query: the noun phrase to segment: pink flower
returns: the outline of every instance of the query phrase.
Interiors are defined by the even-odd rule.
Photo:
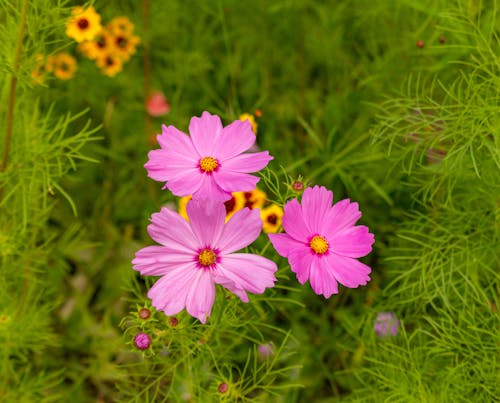
[[[146,106],[147,111],[150,115],[154,117],[158,117],[169,113],[170,109],[170,105],[168,101],[162,92],[155,92],[148,100]]]
[[[187,205],[188,222],[178,214],[164,207],[160,212],[152,215],[151,223],[148,227],[148,234],[162,246],[149,246],[138,251],[133,261],[134,269],[145,275],[162,276],[147,293],[156,309],[164,311],[166,315],[174,315],[186,308],[188,313],[204,323],[210,314],[215,296],[215,284],[219,284],[236,294],[243,302],[248,302],[247,292],[261,294],[268,287],[273,287],[276,280],[274,273],[277,269],[276,264],[268,259],[254,254],[234,252],[249,245],[259,236],[262,226],[259,211],[246,208],[236,212],[226,224],[226,211],[223,203],[210,200],[191,200]]]
[[[338,293],[338,282],[347,287],[354,288],[367,283],[370,279],[369,275],[371,268],[355,259],[369,254],[374,240],[373,234],[369,233],[367,227],[354,225],[361,216],[357,203],[350,203],[349,199],[339,201],[332,207],[333,193],[324,187],[315,186],[304,191],[302,198],[302,205],[295,199],[287,202],[284,208],[283,225],[286,234],[272,234],[268,235],[274,247],[281,256],[288,258],[292,271],[296,273],[298,281],[303,284],[309,279],[315,293],[329,298],[333,294]]]
[[[157,181],[166,181],[164,188],[168,188],[174,195],[181,196],[193,195],[193,199],[209,199],[223,201],[231,199],[231,193],[238,191],[251,191],[255,188],[259,178],[249,174],[263,169],[273,157],[266,151],[255,153],[242,153],[251,147],[255,141],[255,136],[248,121],[243,122],[238,120],[223,128],[220,118],[207,112],[203,112],[201,118],[192,117],[189,126],[190,137],[172,126],[163,126],[162,134],[157,136],[161,148],[148,152],[149,161],[144,165],[148,172],[148,176]]]

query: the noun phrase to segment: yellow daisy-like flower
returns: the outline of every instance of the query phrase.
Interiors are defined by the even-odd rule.
[[[64,52],[54,55],[48,57],[47,64],[47,71],[53,72],[54,76],[62,80],[66,80],[71,79],[74,75],[77,69],[77,62],[75,58],[69,54]]]
[[[44,55],[40,54],[36,54],[36,65],[31,74],[31,75],[33,79],[33,83],[38,84],[43,84],[45,76],[47,72],[47,66],[46,64]]]
[[[113,77],[122,70],[123,65],[123,61],[119,57],[111,53],[109,53],[97,59],[97,65],[102,71],[106,76]]]
[[[267,199],[267,197],[266,193],[257,188],[250,192],[239,192],[244,195],[245,199],[245,207],[249,207],[250,209],[257,208],[262,208],[264,205]]]
[[[246,113],[240,115],[239,120],[242,121],[248,120],[251,124],[252,127],[252,131],[255,133],[253,134],[257,134],[258,125],[253,115]]]
[[[263,222],[263,231],[266,233],[273,233],[278,232],[282,224],[283,210],[280,206],[273,204],[261,210],[261,218]]]
[[[111,46],[113,39],[111,35],[103,29],[92,41],[87,41],[82,43],[78,45],[78,50],[91,60],[94,60],[105,57],[110,51]]]
[[[244,194],[241,192],[233,192],[232,194],[232,198],[224,203],[226,210],[226,222],[238,211],[245,207],[245,203],[246,201]]]
[[[66,35],[78,42],[93,40],[96,35],[102,30],[101,19],[100,15],[95,11],[94,7],[91,6],[86,9],[79,7],[75,7],[72,11],[72,16],[68,21],[66,27]]]
[[[192,196],[184,196],[179,199],[179,203],[178,210],[179,215],[183,217],[185,219],[189,221],[189,217],[188,217],[186,209],[187,203],[191,200]]]
[[[128,35],[132,34],[132,33],[134,29],[134,25],[128,18],[124,16],[119,16],[121,17],[116,17],[114,18],[108,23],[107,27],[108,31],[116,35],[117,34],[128,34]]]
[[[140,41],[139,37],[129,34],[121,32],[123,33],[116,33],[110,34],[110,41],[112,45],[112,52],[124,61],[128,61],[130,58],[130,56],[136,52],[136,46]]]

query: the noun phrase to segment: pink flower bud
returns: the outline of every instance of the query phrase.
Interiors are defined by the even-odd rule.
[[[162,116],[168,114],[170,110],[170,105],[168,101],[162,92],[155,92],[148,100],[146,106],[147,111],[151,116],[156,117]]]

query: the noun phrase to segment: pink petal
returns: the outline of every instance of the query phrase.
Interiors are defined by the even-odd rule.
[[[305,247],[301,249],[297,249],[289,253],[288,260],[292,271],[295,273],[300,284],[303,284],[309,279],[311,266],[314,256],[309,249],[309,248]]]
[[[215,282],[228,290],[240,298],[243,302],[248,303],[249,299],[247,294],[244,289],[233,281],[224,277],[219,276],[214,278]]]
[[[335,277],[342,285],[351,288],[356,288],[360,285],[366,285],[368,281],[370,281],[369,273],[371,272],[371,268],[355,259],[338,255],[334,253],[327,254],[327,257],[329,266]]]
[[[240,288],[249,292],[259,294],[263,293],[266,288],[274,286],[274,282],[278,280],[273,276],[277,269],[276,264],[270,260],[258,255],[243,253],[237,253],[222,256],[220,263],[217,264],[217,273],[215,279],[216,282],[220,283],[228,280],[233,282]]]
[[[189,126],[189,130],[193,144],[201,157],[209,156],[213,156],[213,150],[219,136],[223,128],[220,118],[216,115],[213,115],[205,111],[202,114],[200,118],[196,117],[191,118]]]
[[[163,207],[160,212],[152,214],[151,223],[148,227],[148,232],[152,239],[161,244],[167,246],[171,249],[181,251],[187,253],[192,253],[198,245],[198,242],[189,225],[181,216],[165,207]]]
[[[152,304],[156,309],[164,311],[168,316],[176,314],[186,307],[186,300],[191,289],[195,277],[199,270],[193,262],[190,268],[180,267],[169,272],[159,279],[148,292],[148,297],[152,300]]]
[[[323,228],[328,211],[332,208],[333,197],[333,193],[322,186],[315,186],[312,188],[308,188],[304,191],[301,202],[302,202],[302,209],[304,220],[307,225],[314,234],[323,234]]]
[[[312,234],[310,230],[307,226],[304,220],[302,209],[299,203],[296,199],[287,202],[284,207],[284,213],[282,221],[283,228],[285,229],[285,232],[293,238],[301,242],[307,242],[308,239]]]
[[[219,136],[216,140],[214,148],[214,154],[221,160],[226,160],[236,156],[247,150],[254,144],[256,137],[252,131],[250,122],[244,121],[236,120],[224,128]]]
[[[281,234],[267,234],[273,246],[277,250],[278,254],[284,257],[288,257],[291,252],[295,250],[300,249],[304,246],[304,243],[298,241],[291,237],[287,234]]]
[[[364,226],[356,226],[345,229],[341,232],[334,234],[330,239],[331,250],[337,254],[353,258],[358,258],[366,255],[371,252],[374,241],[374,235],[368,232],[368,227]]]
[[[255,189],[256,185],[259,181],[259,178],[249,174],[227,171],[223,169],[222,165],[220,171],[213,175],[216,182],[221,188],[228,192],[247,191],[251,191]]]
[[[259,171],[265,167],[273,158],[268,151],[263,151],[263,152],[243,154],[238,155],[230,159],[225,160],[221,160],[221,169],[233,172],[250,173]]]
[[[198,167],[193,169],[187,169],[179,172],[177,176],[173,178],[168,181],[164,188],[168,188],[173,194],[180,197],[192,195],[198,191],[203,182],[202,174],[200,173]]]
[[[326,216],[324,220],[324,226],[323,230],[325,234],[334,234],[340,232],[346,228],[354,225],[358,221],[361,216],[361,213],[358,208],[358,203],[350,203],[350,199],[345,199],[336,203]]]
[[[186,309],[189,314],[199,319],[203,323],[205,323],[211,312],[215,297],[215,284],[210,271],[201,269],[195,275],[186,299]]]
[[[147,111],[150,115],[154,117],[158,117],[167,114],[170,110],[170,105],[162,92],[155,92],[148,100],[146,106]]]
[[[331,268],[329,268],[327,259],[323,256],[324,257],[313,256],[310,272],[310,280],[311,286],[314,291],[317,295],[324,295],[327,299],[333,294],[338,294],[338,286],[337,281],[334,276],[332,272]]]
[[[193,145],[191,138],[187,135],[173,126],[168,126],[162,125],[162,134],[157,136],[158,142],[162,148],[166,150],[175,152],[184,156],[187,158],[192,159],[198,161],[200,157]]]
[[[187,170],[197,169],[198,160],[188,158],[176,153],[162,149],[156,149],[158,150],[153,150],[148,153],[148,161],[144,166],[148,172],[148,176],[157,181],[167,181],[178,176]]]
[[[193,257],[193,253],[186,254],[161,246],[148,246],[136,252],[135,257],[132,262],[133,266],[133,269],[138,271],[143,275],[161,276],[174,269],[176,269],[182,266],[192,265]]]
[[[199,247],[204,247],[208,246],[215,247],[223,231],[224,227],[226,212],[225,207],[223,202],[219,202],[212,200],[190,200],[187,204],[186,209],[192,231],[195,235],[197,239],[197,243]]]
[[[217,183],[215,179],[215,175],[209,175],[202,173],[198,173],[199,177],[201,174],[201,182],[200,186],[198,190],[192,194],[193,199],[208,199],[220,201],[224,202],[232,198],[231,192],[226,191],[220,187]]]
[[[262,227],[262,221],[260,217],[259,209],[254,209],[244,208],[236,212],[225,225],[222,235],[217,245],[222,254],[226,254],[234,252],[243,248],[251,244],[260,234]]]

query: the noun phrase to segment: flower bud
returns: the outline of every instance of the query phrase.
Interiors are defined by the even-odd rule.
[[[134,343],[137,348],[141,350],[145,350],[148,349],[151,343],[151,339],[149,335],[145,333],[139,333],[135,336],[134,341]]]

